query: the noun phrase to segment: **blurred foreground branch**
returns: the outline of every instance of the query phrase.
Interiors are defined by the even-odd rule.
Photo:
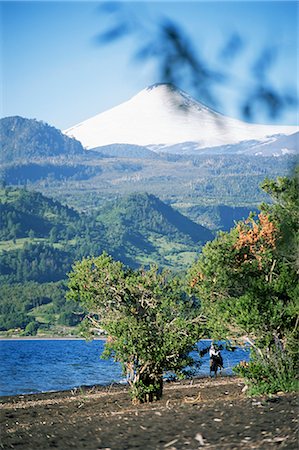
[[[96,42],[100,45],[107,45],[121,39],[133,38],[136,46],[134,61],[144,64],[150,61],[155,63],[158,81],[162,83],[170,83],[193,94],[199,100],[214,108],[220,106],[219,95],[215,94],[216,87],[224,86],[233,90],[242,92],[242,98],[238,107],[245,120],[252,120],[259,114],[264,113],[272,119],[276,119],[288,109],[297,106],[297,94],[288,88],[278,89],[271,84],[269,75],[278,55],[278,50],[270,47],[260,51],[252,65],[252,69],[248,71],[249,81],[244,81],[229,69],[232,65],[232,61],[238,58],[246,46],[243,38],[235,33],[230,36],[219,51],[217,65],[217,69],[212,68],[210,64],[201,54],[187,34],[178,24],[166,18],[146,16],[143,4],[128,4],[113,2],[106,2],[100,5],[99,12],[105,25],[96,37]]]

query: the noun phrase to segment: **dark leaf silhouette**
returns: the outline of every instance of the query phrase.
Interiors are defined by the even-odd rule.
[[[145,10],[135,5],[105,2],[100,9],[102,16],[109,15],[115,22],[97,36],[97,43],[106,44],[129,35],[135,36],[137,49],[134,56],[135,61],[143,63],[149,60],[156,62],[158,82],[171,83],[190,92],[201,101],[213,107],[220,106],[220,97],[215,95],[215,88],[226,85],[233,89],[242,92],[243,97],[240,106],[240,110],[244,117],[251,120],[257,116],[263,114],[274,120],[288,109],[297,106],[297,96],[290,89],[276,88],[271,85],[268,74],[278,58],[279,54],[278,48],[270,47],[263,49],[258,57],[252,63],[248,70],[251,79],[246,83],[233,74],[229,64],[240,55],[246,46],[245,38],[234,32],[218,52],[218,69],[214,69],[200,53],[200,47],[188,37],[187,33],[176,23],[166,18],[156,18],[145,22],[144,18]]]

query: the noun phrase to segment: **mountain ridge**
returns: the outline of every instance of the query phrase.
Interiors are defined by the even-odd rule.
[[[188,94],[170,85],[161,83],[144,89],[127,101],[67,129],[64,133],[79,140],[88,149],[114,144],[131,144],[145,146],[156,151],[164,151],[167,146],[188,142],[197,142],[197,151],[203,148],[234,144],[253,139],[258,141],[267,142],[275,135],[288,135],[297,132],[299,127],[291,126],[265,125],[251,124],[225,116],[198,102]]]
[[[64,134],[56,128],[36,119],[30,119],[19,116],[8,116],[0,119],[1,163],[9,163],[17,161],[15,160],[64,156],[68,157],[77,155],[82,156],[84,152],[82,145],[79,141]]]

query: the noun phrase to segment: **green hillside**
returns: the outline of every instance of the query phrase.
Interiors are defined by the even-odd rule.
[[[60,237],[74,233],[74,222],[79,219],[79,215],[74,210],[62,205],[57,201],[48,198],[37,192],[33,192],[23,189],[16,189],[9,188],[5,189],[0,189],[0,240],[7,240],[31,236],[40,237],[49,237],[57,233]]]
[[[80,324],[83,316],[83,310],[75,303],[70,301],[66,303],[65,298],[66,287],[63,281],[54,283],[39,283],[33,282],[9,284],[2,284],[0,291],[0,333],[5,334],[18,333],[16,334],[34,335],[37,333],[44,336],[74,334],[78,333],[75,326]]]
[[[132,194],[108,204],[99,211],[98,218],[106,227],[107,242],[113,247],[116,243],[121,251],[117,256],[129,264],[133,260],[141,264],[159,263],[159,264],[182,269],[193,260],[201,245],[213,238],[213,234],[206,228],[195,223],[172,208],[153,195],[145,194]]]
[[[221,205],[223,204],[215,205],[193,205],[175,204],[175,207],[179,209],[182,213],[190,218],[195,222],[198,222],[213,230],[229,231],[235,224],[235,222],[246,219],[249,216],[250,212],[258,212],[258,209],[254,207],[244,207]]]
[[[28,119],[17,116],[13,116],[0,119],[1,160],[3,162],[12,162],[16,160],[22,160],[47,157],[51,157],[63,155],[79,155],[83,154],[84,150],[80,142],[76,140],[63,135],[61,131],[43,122],[32,119]]]
[[[39,193],[21,189],[8,188],[0,190],[0,211],[1,215],[0,236],[1,240],[0,247],[0,261],[2,269],[2,277],[15,277],[17,282],[22,281],[22,277],[24,261],[29,261],[27,273],[24,281],[47,281],[56,281],[55,270],[35,270],[33,275],[30,270],[33,257],[38,262],[38,255],[45,255],[52,260],[53,267],[57,266],[56,260],[60,261],[60,274],[70,266],[72,260],[92,254],[96,255],[105,250],[130,266],[135,267],[141,264],[158,263],[162,265],[182,269],[186,266],[187,261],[193,260],[192,254],[198,252],[200,246],[213,238],[213,234],[206,228],[195,223],[154,196],[147,194],[133,194],[108,204],[100,210],[87,214],[81,214]]]
[[[67,303],[64,298],[64,281],[74,261],[90,255],[96,256],[105,251],[132,267],[157,263],[177,271],[185,269],[195,258],[202,245],[214,236],[210,231],[186,218],[153,195],[143,194],[135,194],[110,203],[100,210],[87,214],[79,213],[37,192],[14,188],[0,189],[0,208],[1,214],[0,239],[0,331],[5,332],[9,329],[27,329],[26,333],[40,332],[53,334],[70,332],[69,326],[74,326],[80,322],[82,314],[76,305]]]
[[[132,194],[114,202],[102,209],[100,216],[104,221],[110,225],[117,223],[130,226],[130,230],[135,229],[158,233],[178,239],[190,240],[195,243],[202,242],[212,239],[212,234],[207,228],[200,226],[178,212],[155,196],[150,194],[142,193],[144,194]]]

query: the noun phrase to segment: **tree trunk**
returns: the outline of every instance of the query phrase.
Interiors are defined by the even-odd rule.
[[[147,366],[146,370],[142,371],[135,377],[134,381],[131,386],[132,390],[132,400],[134,404],[147,403],[159,400],[162,398],[163,390],[163,378],[161,373],[158,373]]]

